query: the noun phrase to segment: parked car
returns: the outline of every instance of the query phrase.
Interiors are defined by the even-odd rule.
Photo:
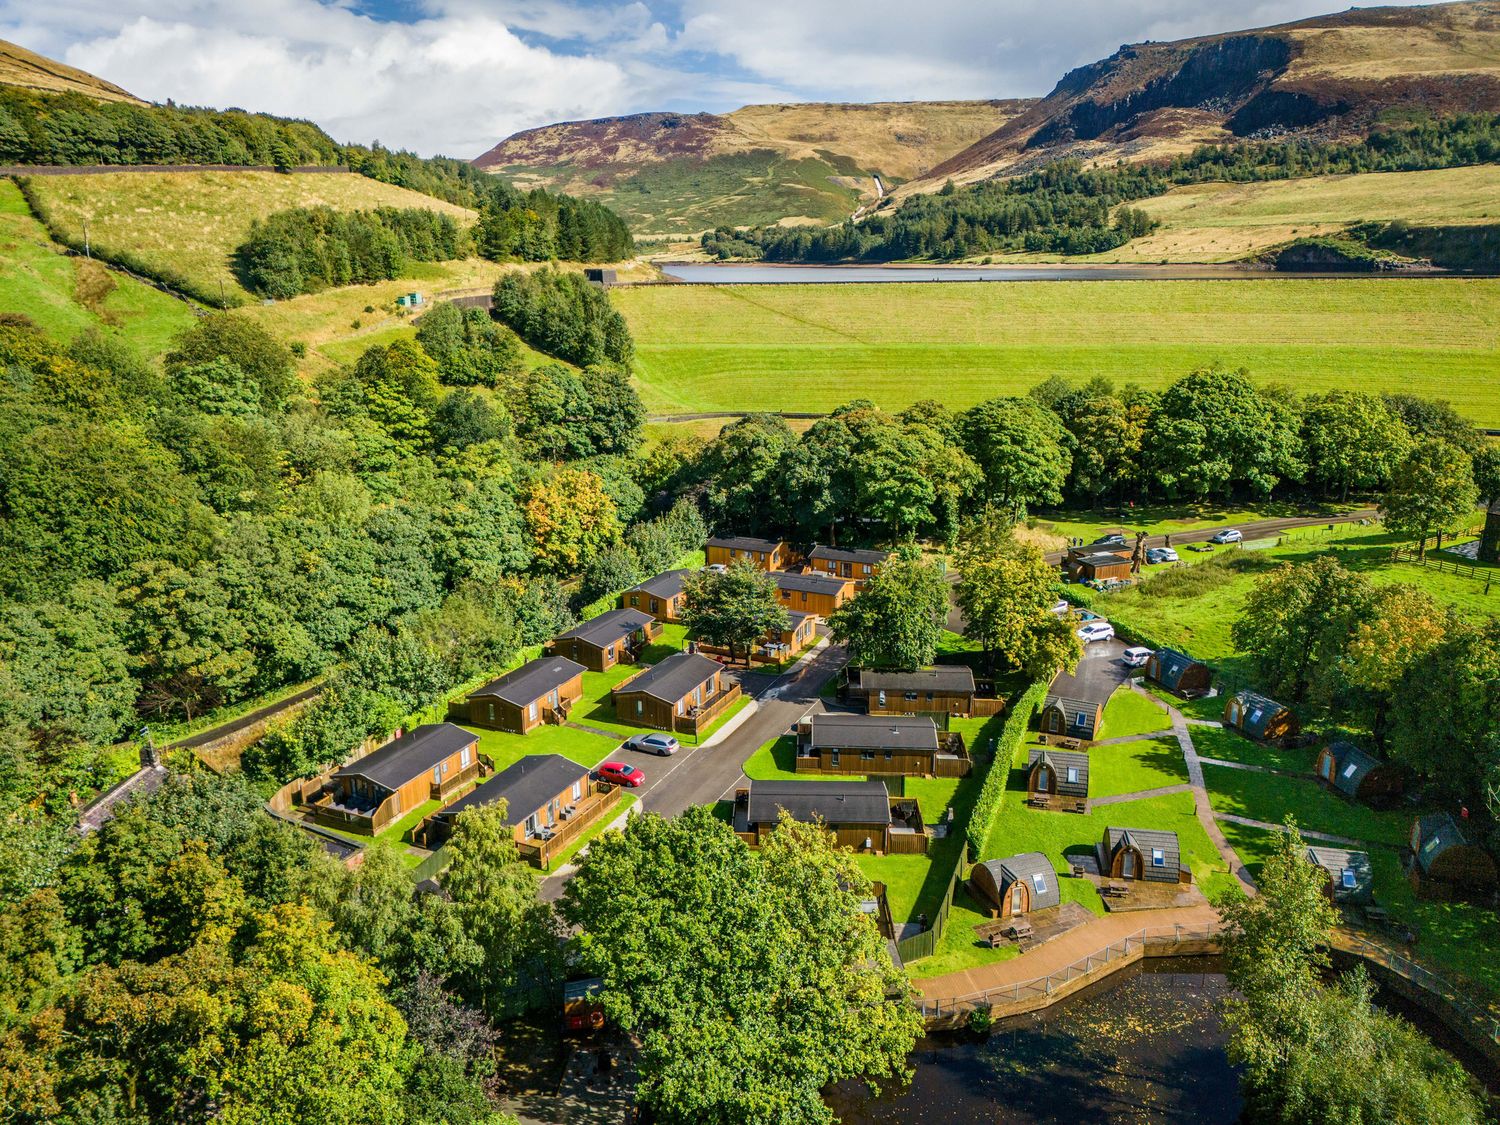
[[[1050,607],[1050,612],[1058,616],[1064,616],[1073,608],[1070,602],[1065,599],[1059,599]]]
[[[670,756],[676,753],[680,748],[679,741],[669,735],[658,733],[635,735],[624,742],[625,748],[663,756]]]
[[[1126,649],[1122,655],[1122,660],[1127,667],[1144,667],[1152,654],[1152,649],[1137,646]]]
[[[1230,544],[1243,542],[1243,535],[1239,530],[1231,528],[1226,528],[1217,532],[1211,537],[1210,542],[1216,544]]]
[[[1096,620],[1079,627],[1076,632],[1079,638],[1086,643],[1113,639],[1115,633],[1112,625],[1106,621]]]
[[[1179,557],[1175,549],[1168,547],[1149,548],[1146,553],[1146,561],[1151,564],[1158,564],[1179,561]]]
[[[1122,547],[1127,546],[1127,541],[1125,535],[1121,533],[1111,533],[1100,537],[1093,541],[1089,546],[1112,547]]]
[[[725,564],[716,563],[707,565],[702,570],[714,573],[722,573],[726,572],[728,568]]]
[[[643,784],[645,780],[645,774],[639,768],[626,763],[610,761],[601,765],[598,770],[599,779],[620,786],[634,788]]]

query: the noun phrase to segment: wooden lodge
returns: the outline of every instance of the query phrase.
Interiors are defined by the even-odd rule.
[[[1109,549],[1096,546],[1072,548],[1068,550],[1063,564],[1068,581],[1077,583],[1112,579],[1123,580],[1131,577],[1131,555],[1128,549]]]
[[[1324,889],[1329,898],[1337,903],[1367,904],[1373,901],[1373,870],[1368,853],[1320,845],[1309,845],[1305,853],[1308,861],[1326,873],[1328,881]]]
[[[679,621],[684,600],[684,579],[690,571],[683,569],[665,571],[625,591],[620,597],[620,608],[642,611],[653,617],[657,622],[670,623]]]
[[[728,566],[747,559],[761,570],[778,571],[790,564],[792,557],[789,545],[783,541],[748,537],[715,537],[707,540],[705,546],[706,563],[710,566]]]
[[[854,581],[860,588],[878,573],[889,552],[866,549],[847,549],[815,545],[807,556],[806,570],[810,572]]]
[[[972,765],[961,734],[939,730],[930,716],[877,716],[841,713],[814,713],[798,723],[794,767],[796,772],[874,775],[961,777],[971,772]]]
[[[1036,719],[1038,729],[1043,733],[1088,742],[1098,738],[1102,729],[1105,709],[1116,685],[1103,677],[1081,678],[1060,670],[1052,680]]]
[[[697,734],[726,710],[742,694],[739,685],[729,680],[718,661],[698,653],[676,653],[620,683],[611,691],[617,720],[654,729]]]
[[[1412,855],[1409,877],[1413,888],[1420,897],[1438,900],[1477,899],[1492,896],[1497,886],[1497,871],[1494,859],[1480,846],[1469,842],[1460,827],[1448,813],[1419,816],[1413,823],[1409,842]]]
[[[1179,696],[1194,697],[1205,693],[1211,688],[1212,672],[1209,666],[1175,650],[1163,648],[1155,651],[1148,659],[1145,669],[1146,678]]]
[[[938,714],[956,717],[987,716],[999,713],[1004,708],[1004,700],[979,692],[971,669],[964,665],[938,665],[932,667],[907,671],[882,671],[862,670],[850,688],[850,695],[864,702],[867,713],[873,715],[895,715]]]
[[[852,781],[752,780],[747,788],[736,790],[734,809],[734,830],[748,843],[758,847],[777,825],[782,812],[801,823],[821,823],[834,834],[839,845],[863,854],[926,854],[928,841],[918,802],[912,798],[890,798],[884,782],[878,780]]]
[[[452,722],[523,735],[540,725],[563,722],[572,708],[582,696],[583,665],[561,656],[548,656],[533,660],[476,690],[464,700],[449,703],[447,718]]]
[[[548,644],[549,654],[568,658],[595,672],[602,672],[623,663],[634,663],[642,650],[661,630],[661,626],[649,613],[634,609],[614,609],[584,622],[560,634]]]
[[[1089,755],[1083,752],[1034,747],[1029,754],[1027,777],[1027,801],[1030,805],[1084,813],[1088,811],[1089,782]]]
[[[782,607],[791,612],[800,612],[828,618],[854,594],[854,580],[815,574],[801,574],[779,571],[774,574]]]
[[[395,819],[430,800],[446,800],[481,774],[481,762],[477,747],[478,736],[455,725],[446,723],[422,725],[336,771],[329,779],[322,794],[310,805],[314,821],[347,831],[374,835]]]
[[[590,808],[599,784],[592,779],[590,770],[558,754],[527,755],[457,800],[427,817],[413,833],[413,841],[422,847],[437,848],[450,837],[459,816],[468,809],[489,806],[502,799],[506,802],[506,817],[518,845],[552,836],[558,826],[566,824]]]
[[[1300,725],[1290,710],[1274,700],[1249,690],[1243,690],[1229,697],[1224,710],[1223,722],[1226,727],[1238,730],[1252,738],[1263,741],[1272,741],[1298,733]]]
[[[1191,871],[1182,864],[1178,837],[1175,832],[1107,826],[1096,849],[1100,876],[1114,879],[1131,879],[1167,883],[1191,883]]]
[[[1315,773],[1321,782],[1353,799],[1374,805],[1388,805],[1405,791],[1409,778],[1407,771],[1398,763],[1381,761],[1347,741],[1335,741],[1324,747],[1316,758]]]
[[[992,907],[992,915],[1001,918],[1019,917],[1035,910],[1061,906],[1060,881],[1049,859],[1041,852],[1030,852],[975,864],[970,873],[970,889],[976,900]]]
[[[775,650],[771,655],[776,655],[778,659],[785,659],[801,652],[812,644],[817,639],[817,625],[820,618],[815,614],[789,610],[787,627],[776,632],[774,636],[768,635],[766,639],[766,646]]]

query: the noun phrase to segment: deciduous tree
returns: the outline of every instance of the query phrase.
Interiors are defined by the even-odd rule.
[[[681,617],[691,633],[705,642],[727,648],[731,662],[739,650],[744,650],[748,664],[751,649],[770,635],[777,635],[788,624],[788,616],[780,601],[775,578],[743,558],[722,572],[700,571],[686,575],[683,583],[684,599]]]
[[[935,563],[924,560],[914,548],[906,548],[891,555],[861,591],[832,614],[827,624],[834,639],[847,645],[850,663],[859,667],[890,669],[914,669],[932,663],[948,612],[948,584]]]
[[[1427,439],[1415,445],[1393,471],[1390,487],[1380,505],[1386,524],[1394,531],[1415,536],[1419,541],[1419,555],[1425,555],[1427,537],[1436,534],[1441,548],[1441,536],[1459,519],[1474,509],[1478,499],[1470,456],[1463,450],[1439,439]]]

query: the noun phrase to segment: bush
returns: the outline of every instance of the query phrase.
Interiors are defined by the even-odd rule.
[[[1014,700],[997,742],[966,830],[970,858],[976,859],[980,857],[993,820],[999,809],[1016,749],[1021,745],[1032,718],[1044,700],[1049,680],[1038,680]]]
[[[494,315],[533,347],[579,367],[613,363],[628,367],[634,356],[633,341],[623,317],[613,309],[603,291],[588,284],[581,273],[548,268],[528,274],[508,273],[494,286]]]

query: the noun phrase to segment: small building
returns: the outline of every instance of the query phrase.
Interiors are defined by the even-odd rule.
[[[807,556],[807,570],[827,576],[854,580],[860,588],[879,572],[882,565],[888,557],[888,552],[868,549],[845,549],[819,545],[815,545]]]
[[[1082,678],[1060,670],[1053,679],[1037,716],[1037,727],[1043,733],[1087,741],[1098,739],[1102,730],[1105,709],[1116,686],[1113,680],[1102,676]]]
[[[1128,579],[1132,574],[1130,554],[1095,547],[1069,548],[1064,564],[1068,581],[1083,582],[1111,579]]]
[[[448,840],[460,815],[468,809],[488,806],[503,799],[507,805],[506,821],[512,825],[515,842],[520,845],[546,834],[550,837],[559,827],[577,818],[598,788],[589,769],[557,754],[526,755],[458,800],[432,814],[413,832],[413,840],[421,847],[436,848]]]
[[[1310,863],[1323,869],[1329,878],[1324,892],[1336,903],[1364,904],[1373,901],[1373,870],[1368,853],[1320,845],[1309,845],[1306,850],[1306,857]]]
[[[544,723],[564,721],[571,708],[582,696],[583,665],[564,657],[550,656],[536,659],[479,688],[462,701],[450,702],[447,717],[452,722],[523,735]]]
[[[965,776],[972,767],[961,735],[939,730],[930,716],[877,716],[842,713],[816,713],[798,723],[795,771],[874,775],[925,776]]]
[[[752,780],[747,788],[736,792],[734,830],[757,847],[776,826],[783,811],[800,823],[820,823],[833,832],[839,845],[864,853],[926,854],[927,839],[916,799],[890,798],[884,782],[878,780],[850,781]]]
[[[1086,812],[1089,793],[1089,757],[1087,753],[1046,748],[1034,748],[1029,753],[1027,780],[1027,798],[1030,803],[1050,805],[1055,798],[1063,810]]]
[[[1496,501],[1487,508],[1479,545],[1477,551],[1477,562],[1484,564],[1493,565],[1500,562],[1500,501]]]
[[[979,902],[991,904],[999,918],[1020,916],[1035,910],[1061,906],[1059,878],[1050,860],[1041,852],[1030,852],[975,864],[970,873],[971,888]]]
[[[1177,833],[1168,831],[1115,827],[1107,827],[1096,850],[1101,877],[1118,879],[1132,879],[1168,883],[1191,883],[1191,873],[1181,862],[1180,848]]]
[[[477,746],[479,736],[447,722],[420,726],[336,771],[330,778],[322,795],[311,805],[314,820],[349,831],[374,835],[395,819],[429,800],[445,800],[479,775],[481,767]]]
[[[566,1034],[585,1034],[603,1029],[605,1018],[602,996],[605,984],[601,978],[595,977],[566,982],[563,989],[563,1029]]]
[[[974,713],[976,688],[972,670],[964,665],[939,665],[908,671],[883,671],[861,670],[856,693],[864,699],[867,713],[871,715],[897,715],[940,714],[966,717]]]
[[[716,537],[706,540],[705,551],[707,564],[728,566],[738,561],[747,559],[760,569],[769,571],[780,570],[789,563],[791,557],[789,545],[783,541],[748,537]]]
[[[560,634],[547,645],[550,655],[566,657],[596,672],[602,672],[623,663],[634,663],[640,653],[661,630],[661,626],[649,613],[634,609],[614,609],[584,622]]]
[[[774,574],[782,606],[788,610],[812,614],[825,618],[830,616],[854,594],[854,580],[815,574],[801,574],[779,571]]]
[[[1163,648],[1155,651],[1148,659],[1145,668],[1145,677],[1179,696],[1195,696],[1209,691],[1212,680],[1212,672],[1209,666],[1175,650]]]
[[[695,733],[710,722],[741,694],[739,685],[730,681],[718,661],[699,653],[676,653],[617,685],[611,692],[617,720],[654,729]]]
[[[1223,720],[1225,726],[1239,730],[1253,739],[1271,741],[1298,733],[1300,725],[1290,710],[1272,699],[1249,690],[1243,690],[1229,697],[1226,703]]]
[[[665,571],[625,591],[620,597],[620,608],[639,610],[650,614],[657,622],[668,623],[679,621],[684,597],[684,577],[691,572],[684,569]]]
[[[1419,817],[1414,821],[1410,836],[1410,846],[1413,858],[1409,874],[1413,889],[1423,898],[1442,900],[1481,898],[1493,894],[1497,884],[1497,871],[1494,859],[1479,845],[1470,843],[1459,826],[1448,813],[1439,813]]]
[[[617,270],[612,268],[586,267],[584,271],[585,280],[589,283],[602,288],[606,288],[618,284],[618,277]]]
[[[1335,741],[1321,750],[1316,761],[1315,772],[1320,781],[1351,798],[1373,804],[1387,804],[1404,792],[1408,779],[1407,771],[1399,764],[1381,761],[1347,741]]]

